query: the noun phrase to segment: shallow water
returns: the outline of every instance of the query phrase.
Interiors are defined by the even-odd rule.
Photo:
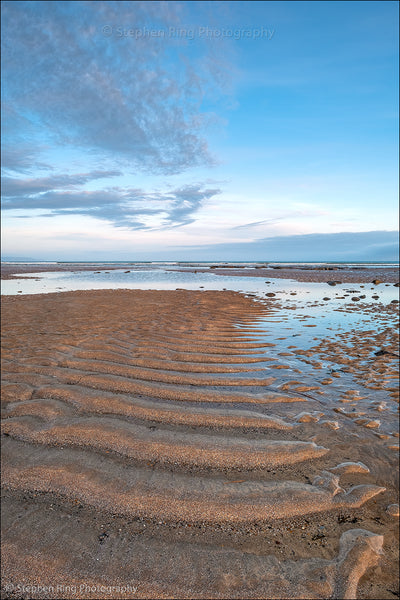
[[[375,286],[368,284],[357,285],[353,284],[342,284],[332,287],[324,283],[317,283],[299,282],[288,279],[271,280],[267,283],[262,277],[222,276],[207,272],[181,272],[155,266],[151,268],[144,268],[127,272],[123,269],[107,271],[45,272],[20,275],[14,279],[2,281],[2,295],[50,293],[65,291],[97,289],[155,289],[162,290],[174,289],[178,286],[185,289],[196,290],[202,289],[242,291],[263,296],[268,292],[272,292],[278,295],[296,293],[296,300],[310,300],[320,301],[325,297],[329,297],[332,302],[341,302],[335,298],[347,294],[349,299],[362,293],[366,295],[365,301],[373,301],[372,296],[376,294],[381,302],[387,303],[398,297],[397,289],[391,284],[382,284]]]

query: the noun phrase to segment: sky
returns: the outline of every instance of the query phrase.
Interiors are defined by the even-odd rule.
[[[31,2],[4,1],[2,9],[2,256],[51,260],[398,260],[398,2],[288,2]]]

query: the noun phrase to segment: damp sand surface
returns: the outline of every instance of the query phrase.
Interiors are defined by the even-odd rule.
[[[2,550],[3,598],[394,598],[398,589],[398,416],[396,327],[398,306],[339,305],[339,318],[355,311],[380,321],[375,327],[312,332],[313,316],[300,311],[294,330],[295,313],[274,297],[262,300],[227,291],[187,291],[99,290],[2,297]]]
[[[193,269],[192,272],[199,272],[211,271],[214,275],[229,276],[262,277],[268,279],[289,279],[301,282],[368,283],[378,279],[382,283],[395,283],[399,281],[399,275],[398,268],[385,266],[373,268],[367,266],[354,268],[349,266],[324,267],[306,267],[294,266],[288,267],[252,267],[254,268],[232,266],[228,268],[221,266],[211,266],[204,270],[201,266]]]

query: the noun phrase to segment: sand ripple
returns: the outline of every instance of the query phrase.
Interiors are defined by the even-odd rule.
[[[395,483],[387,474],[396,461],[372,427],[362,427],[342,409],[322,403],[296,373],[296,388],[275,385],[277,377],[266,374],[265,364],[276,359],[274,344],[266,343],[256,323],[267,315],[266,306],[232,292],[189,292],[103,291],[3,298],[2,434],[3,438],[3,580],[9,597],[24,597],[17,585],[59,586],[58,593],[33,591],[29,597],[100,598],[322,598],[389,597],[394,575],[393,529],[397,520],[385,509],[396,502]],[[292,367],[274,363],[277,373]],[[131,591],[117,592],[118,586],[131,586]],[[387,538],[390,549],[381,565]],[[117,587],[101,592],[101,585]],[[383,580],[377,569],[386,569]]]

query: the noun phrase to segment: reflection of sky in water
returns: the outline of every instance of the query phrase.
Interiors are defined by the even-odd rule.
[[[297,296],[291,300],[320,300],[324,297],[330,297],[333,301],[337,295],[341,296],[351,291],[349,297],[359,294],[365,294],[369,301],[372,294],[377,293],[381,302],[387,302],[397,297],[397,289],[391,284],[387,286],[383,284],[376,286],[369,284],[361,284],[365,287],[354,284],[337,285],[333,287],[326,284],[302,282],[282,279],[266,281],[263,277],[222,276],[207,272],[203,273],[180,272],[155,268],[145,270],[133,270],[127,274],[124,270],[102,271],[97,273],[92,271],[32,273],[19,276],[15,279],[2,281],[2,295],[14,295],[20,290],[25,294],[94,289],[175,289],[179,287],[195,290],[199,289],[218,290],[227,289],[235,291],[242,291],[264,295],[268,292],[275,292],[278,296],[282,293],[296,292]]]

